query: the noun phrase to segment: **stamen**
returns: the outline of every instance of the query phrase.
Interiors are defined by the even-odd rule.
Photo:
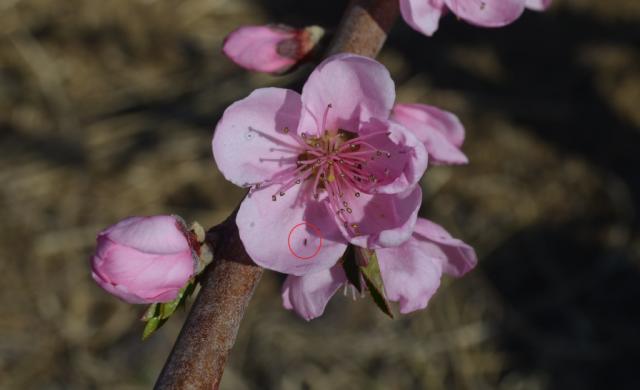
[[[322,136],[321,135],[320,122],[319,124],[318,119],[309,108],[305,105],[304,106],[305,110],[309,113],[314,120],[316,124],[316,128],[318,137]]]
[[[322,126],[322,130],[325,130],[326,132],[326,125],[328,113],[330,108],[332,108],[332,104],[328,104],[323,115]]]

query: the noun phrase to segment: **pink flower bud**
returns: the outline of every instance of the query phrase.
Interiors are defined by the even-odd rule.
[[[97,238],[97,249],[91,260],[92,277],[103,289],[127,302],[137,304],[145,304],[157,302],[167,302],[175,299],[179,291],[195,273],[197,258],[190,244],[189,235],[184,223],[178,216],[152,216],[150,217],[130,217],[102,231]]]
[[[302,60],[313,48],[323,35],[323,29],[317,26],[312,26],[302,29],[296,29],[283,25],[268,25],[264,26],[247,26],[238,28],[227,36],[223,45],[223,53],[238,65],[248,70],[267,73],[281,73],[288,70]]]

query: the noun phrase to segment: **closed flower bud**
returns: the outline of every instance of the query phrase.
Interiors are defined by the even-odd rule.
[[[197,262],[197,256],[191,244],[197,240],[189,240],[190,233],[181,219],[175,216],[153,216],[149,217],[130,217],[102,231],[97,238],[97,249],[91,260],[92,277],[103,289],[129,303],[143,304],[172,301],[195,273]]]
[[[306,57],[318,42],[324,33],[323,29],[317,26],[312,26],[302,29],[296,29],[283,25],[267,25],[265,26],[247,26],[241,27],[229,34],[225,40],[223,47],[223,53],[238,65],[248,70],[266,73],[284,73]]]

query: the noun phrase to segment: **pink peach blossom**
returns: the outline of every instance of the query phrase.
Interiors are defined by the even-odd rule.
[[[433,106],[421,104],[396,104],[393,109],[392,115],[392,119],[401,124],[413,132],[416,136],[424,145],[429,155],[430,163],[437,165],[454,164],[464,164],[468,163],[468,158],[460,149],[464,141],[465,131],[463,126],[457,117],[453,114]]]
[[[377,249],[376,253],[387,299],[399,303],[400,312],[404,314],[425,308],[439,286],[442,272],[459,278],[476,266],[477,258],[474,249],[462,241],[451,237],[449,233],[440,226],[430,221],[420,218],[410,239],[398,247]],[[293,310],[307,321],[322,315],[329,300],[341,287],[345,287],[345,295],[350,286],[342,266],[338,264],[332,268],[300,276],[288,275],[282,289],[283,304],[288,310]]]
[[[316,68],[304,86],[301,95],[291,90],[272,88],[259,89],[227,108],[216,128],[212,143],[213,154],[218,167],[226,178],[237,185],[252,189],[239,208],[236,220],[240,236],[247,252],[255,262],[263,267],[290,274],[299,275],[331,268],[341,256],[349,243],[368,248],[376,248],[399,245],[411,237],[422,198],[418,182],[427,167],[427,153],[422,143],[412,132],[390,118],[395,96],[394,83],[384,66],[372,59],[350,54],[341,54],[328,58]],[[304,230],[291,234],[292,229],[302,222],[309,223]],[[321,244],[319,252],[307,260],[301,259],[314,253]]]
[[[399,0],[401,13],[405,21],[414,29],[430,37],[437,30],[440,18],[449,10],[459,18],[471,24],[483,27],[500,27],[510,24],[520,17],[526,8],[541,11],[549,7],[551,0]]]
[[[196,272],[196,259],[188,240],[184,222],[174,216],[153,216],[151,217],[131,217],[119,222],[103,231],[97,236],[97,249],[91,260],[92,277],[103,289],[129,303],[142,304],[173,301],[180,290]]]
[[[238,65],[248,70],[267,73],[281,73],[288,70],[303,59],[313,48],[324,32],[320,27],[312,26],[301,29],[296,29],[283,25],[266,25],[264,26],[244,26],[237,29],[227,36],[223,45],[223,53]]]

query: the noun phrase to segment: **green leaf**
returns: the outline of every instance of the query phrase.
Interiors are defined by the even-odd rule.
[[[152,303],[148,308],[141,319],[142,321],[146,322],[153,318],[153,317],[157,316],[158,308],[158,303]]]
[[[185,303],[187,298],[194,292],[196,283],[194,279],[192,279],[181,289],[176,298],[172,301],[164,303],[154,303],[149,306],[141,320],[147,322],[143,331],[142,339],[144,340],[150,336],[154,332],[160,328],[175,311],[177,308]]]
[[[342,266],[348,281],[356,288],[358,292],[362,292],[360,270],[356,262],[355,255],[355,250],[353,246],[349,245],[346,250],[342,258]]]
[[[143,331],[143,333],[142,340],[143,340],[147,339],[150,335],[162,326],[166,321],[166,319],[162,319],[159,317],[154,317],[147,321],[147,322]]]
[[[361,271],[366,285],[370,292],[375,304],[379,307],[381,311],[393,319],[393,315],[389,303],[386,298],[383,281],[381,275],[377,257],[374,250],[359,248],[359,254],[363,257],[365,265],[359,267]]]

